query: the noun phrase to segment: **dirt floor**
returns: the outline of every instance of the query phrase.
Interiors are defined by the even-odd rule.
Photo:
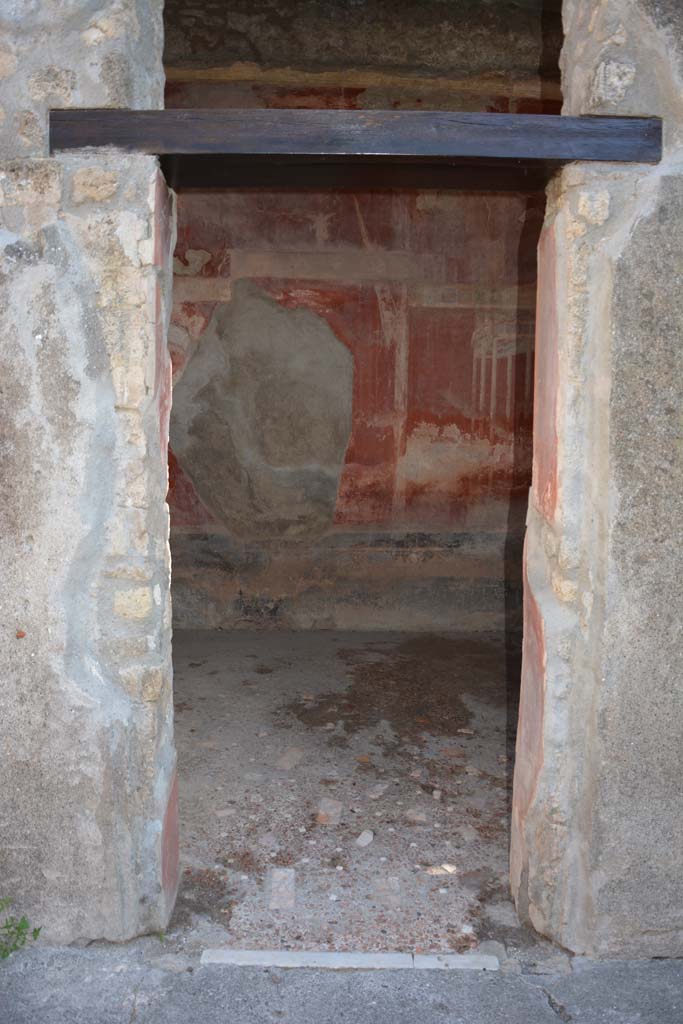
[[[182,880],[172,931],[201,928],[212,943],[237,947],[332,950],[465,951],[495,939],[511,950],[539,951],[539,940],[520,927],[508,894],[509,811],[516,703],[506,684],[512,661],[499,637],[373,633],[176,632],[174,635],[176,734],[179,758]]]

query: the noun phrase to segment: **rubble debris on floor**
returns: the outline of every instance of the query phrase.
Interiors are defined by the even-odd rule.
[[[412,952],[464,952],[491,938],[526,942],[509,899],[507,874],[509,800],[515,705],[506,688],[507,653],[501,637],[378,633],[195,632],[178,632],[174,638],[176,729],[179,763],[183,874],[173,929],[208,919],[224,928],[223,944],[236,948]]]

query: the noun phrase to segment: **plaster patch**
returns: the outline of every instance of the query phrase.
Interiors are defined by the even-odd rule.
[[[636,74],[636,68],[632,63],[624,61],[607,60],[600,63],[595,71],[591,88],[591,98],[595,103],[608,102],[614,103],[623,99],[635,80]]]
[[[606,221],[609,215],[610,207],[610,194],[605,189],[596,193],[580,192],[578,199],[578,212],[584,219],[595,225],[601,225]]]
[[[174,257],[173,264],[174,274],[181,275],[193,276],[200,273],[202,269],[211,259],[211,254],[204,250],[187,249],[183,257]]]
[[[76,85],[76,73],[71,69],[58,67],[53,64],[38,70],[31,75],[28,82],[29,93],[33,99],[37,101],[48,100],[52,102],[60,101],[68,105],[72,96],[72,92]]]
[[[323,532],[332,525],[340,476],[351,427],[353,376],[353,357],[323,319],[308,311],[284,309],[250,282],[238,285],[233,302],[219,306],[209,327],[176,385],[171,416],[171,444],[177,459],[189,475],[202,503],[240,537],[297,536]]]
[[[0,52],[0,79],[4,79],[7,78],[15,72],[18,62],[15,55],[7,51]]]

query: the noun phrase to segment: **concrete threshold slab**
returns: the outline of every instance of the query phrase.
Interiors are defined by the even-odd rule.
[[[434,954],[339,952],[268,950],[250,950],[226,948],[205,949],[201,957],[202,965],[296,968],[311,968],[329,970],[382,970],[427,969],[499,971],[499,961],[495,956],[482,954]]]

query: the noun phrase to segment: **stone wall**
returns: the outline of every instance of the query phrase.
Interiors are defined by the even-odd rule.
[[[683,699],[678,677],[682,644],[683,566],[680,543],[683,485],[680,412],[683,402],[683,147],[683,12],[676,0],[608,0],[599,5],[583,0],[566,0],[564,8],[566,39],[562,60],[566,113],[658,115],[664,117],[665,155],[659,166],[571,165],[551,185],[540,251],[537,393],[533,483],[526,547],[525,647],[513,814],[512,881],[520,911],[541,931],[576,952],[634,956],[680,956],[683,952],[683,910],[679,893],[683,862],[683,805],[680,782],[680,752],[683,747]]]
[[[204,0],[199,7],[180,0],[167,0],[164,12],[166,35],[164,58],[172,98],[178,84],[199,83],[203,97],[211,98],[212,88],[220,106],[228,86],[240,99],[231,106],[291,106],[304,100],[307,86],[314,83],[326,91],[314,100],[316,107],[325,98],[334,106],[340,105],[338,90],[348,89],[346,98],[374,108],[389,109],[397,100],[397,88],[428,90],[430,100],[421,99],[425,109],[442,106],[458,109],[447,97],[456,92],[460,103],[466,95],[498,94],[504,103],[557,96],[558,57],[562,39],[561,0],[515,0],[506,4],[484,0],[398,0],[390,6],[370,0],[319,0],[236,0],[228,5],[219,0]]]
[[[82,107],[123,107],[146,109],[163,107],[164,78],[160,61],[163,42],[162,0],[12,0],[4,0],[0,13],[0,154],[14,158],[46,155],[47,111],[51,108]]]
[[[172,722],[166,445],[170,402],[170,364],[166,341],[170,302],[170,262],[175,238],[172,201],[153,157],[108,151],[46,158],[46,112],[51,103],[159,105],[161,94],[160,5],[141,3],[46,3],[3,6],[3,161],[0,165],[0,306],[3,493],[0,505],[0,563],[3,569],[1,659],[6,673],[0,693],[0,745],[3,768],[0,808],[2,893],[51,941],[121,939],[165,926],[176,894],[177,858]],[[20,127],[35,124],[29,137]]]
[[[171,348],[175,377],[170,492],[176,624],[186,626],[393,628],[499,627],[521,609],[521,541],[531,463],[531,384],[536,245],[545,197],[531,194],[244,190],[180,194]],[[287,5],[286,16],[269,0],[260,4],[203,5],[201,19],[186,4],[166,6],[168,106],[410,108],[544,112],[559,111],[558,68],[559,17],[531,2],[521,10],[483,4],[399,3],[387,15],[375,4],[357,4],[352,27],[344,4]],[[248,363],[258,368],[268,415],[254,397]],[[315,370],[308,354],[310,331],[321,340]],[[205,350],[221,354],[220,384]],[[339,366],[349,354],[352,377]]]

